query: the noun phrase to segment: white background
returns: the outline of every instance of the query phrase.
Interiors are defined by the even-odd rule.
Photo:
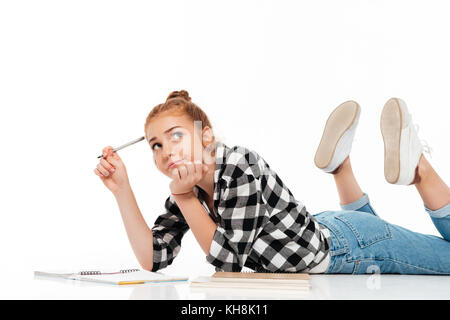
[[[379,127],[380,110],[390,97],[397,96],[406,101],[416,123],[420,125],[419,135],[434,148],[431,163],[445,181],[450,177],[448,138],[450,106],[449,76],[450,72],[449,5],[444,1],[115,1],[0,1],[0,130],[1,135],[0,270],[2,277],[1,298],[19,297],[27,293],[16,291],[12,279],[32,278],[34,270],[65,270],[139,267],[128,241],[115,199],[93,172],[103,147],[120,145],[143,135],[145,118],[153,106],[164,101],[171,90],[185,89],[208,115],[218,136],[230,146],[239,145],[255,150],[264,158],[311,213],[340,209],[332,177],[314,167],[313,157],[328,115],[338,104],[351,98],[361,104],[362,112],[352,153],[353,166],[360,184],[380,216],[388,221],[422,233],[439,235],[423,209],[423,204],[415,188],[387,184],[383,174],[383,145]],[[139,207],[150,227],[163,209],[164,200],[169,196],[168,179],[155,169],[149,146],[143,141],[121,151]],[[208,275],[215,270],[206,260],[192,233],[188,232],[184,238],[181,252],[172,265],[162,271],[171,274]]]

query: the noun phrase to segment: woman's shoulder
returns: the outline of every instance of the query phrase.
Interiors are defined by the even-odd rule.
[[[241,145],[228,146],[222,143],[222,152],[221,156],[222,164],[222,171],[221,178],[225,180],[230,180],[239,178],[243,176],[250,175],[259,178],[269,167],[264,159],[257,151]]]

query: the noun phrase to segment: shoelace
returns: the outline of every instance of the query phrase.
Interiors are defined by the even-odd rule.
[[[424,152],[428,154],[429,154],[430,158],[432,158],[432,148],[425,140],[421,139],[420,140],[420,141],[423,147]],[[418,124],[414,124],[414,128],[418,135],[419,129],[420,131],[420,126]]]

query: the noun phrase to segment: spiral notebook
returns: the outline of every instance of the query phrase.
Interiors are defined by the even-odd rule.
[[[210,277],[198,277],[190,282],[190,286],[196,288],[231,288],[254,289],[270,289],[295,290],[304,291],[310,289],[310,278],[308,273],[287,273],[243,272],[216,272]]]
[[[188,277],[166,275],[161,273],[137,269],[127,269],[125,270],[113,271],[109,272],[93,271],[82,271],[74,273],[56,273],[37,271],[34,272],[35,276],[40,277],[53,277],[72,280],[86,281],[120,285],[132,284],[153,283],[170,282],[187,281]]]

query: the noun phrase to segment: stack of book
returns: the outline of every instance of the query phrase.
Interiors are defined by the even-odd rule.
[[[308,291],[310,288],[310,279],[309,274],[303,273],[269,273],[247,272],[216,272],[210,277],[198,277],[190,282],[190,287],[197,288],[228,288],[257,289],[266,289]]]

